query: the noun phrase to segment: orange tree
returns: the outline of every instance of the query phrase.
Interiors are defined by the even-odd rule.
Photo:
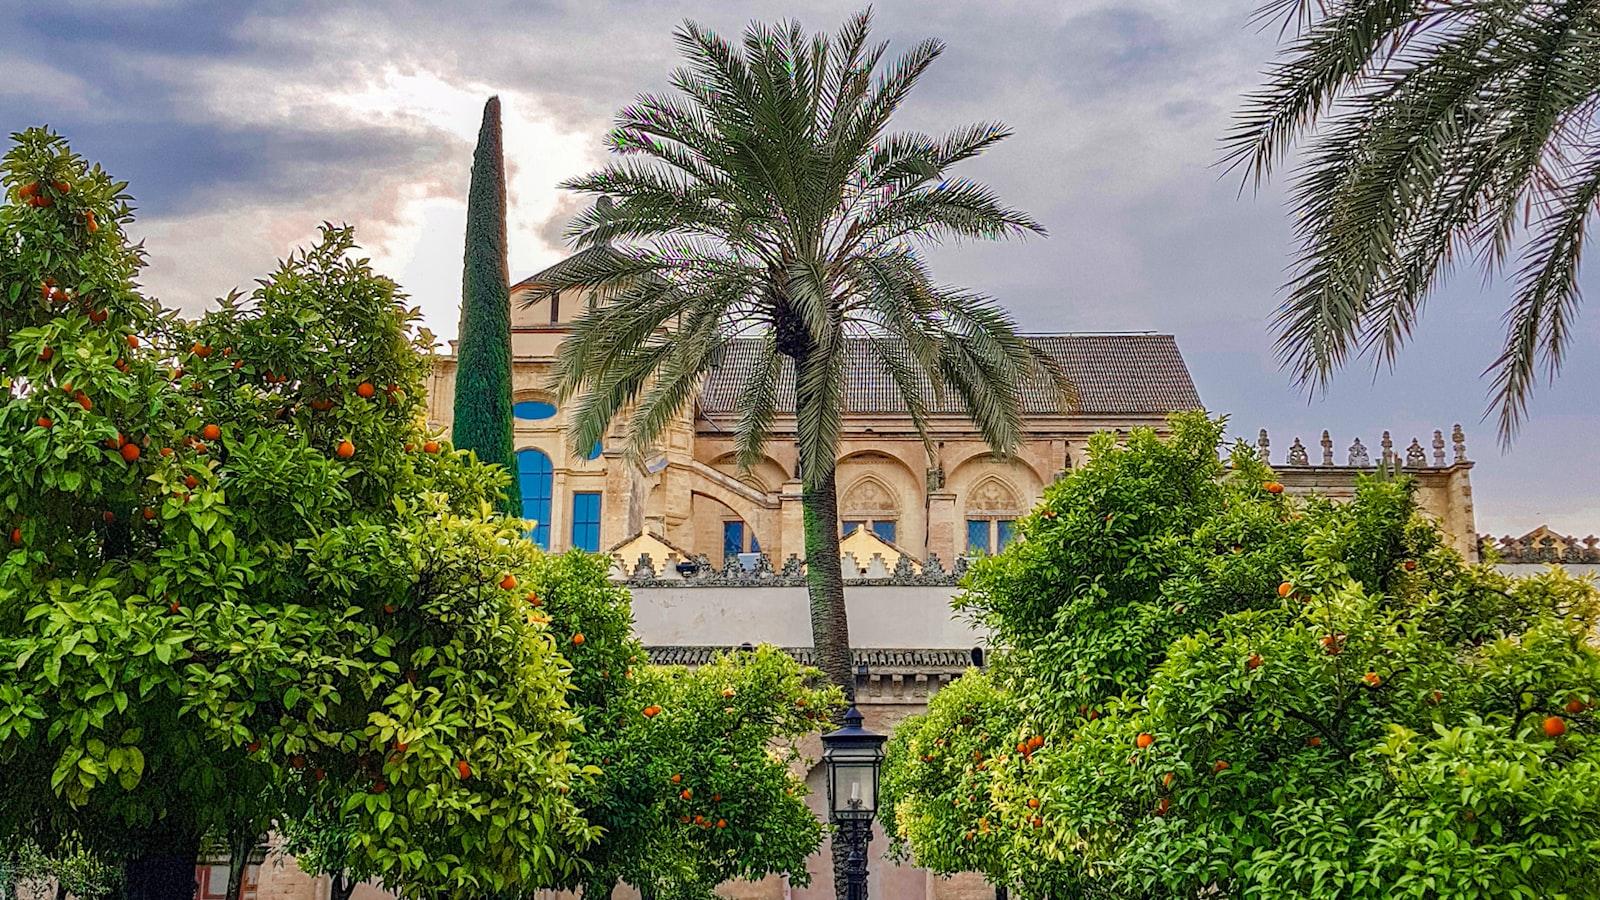
[[[90,849],[123,860],[129,897],[186,895],[200,838],[255,833],[308,785],[352,823],[352,850],[364,870],[405,891],[444,895],[569,878],[594,831],[573,803],[571,786],[591,776],[569,754],[578,720],[568,702],[567,645],[529,616],[517,580],[537,559],[511,523],[489,512],[498,476],[441,446],[421,429],[425,336],[393,284],[353,258],[350,230],[327,227],[318,246],[292,257],[247,297],[231,296],[198,322],[185,322],[138,292],[141,251],[122,234],[131,216],[124,186],[73,154],[58,136],[36,129],[15,135],[0,176],[0,586],[0,836],[36,839],[47,852],[62,835],[79,834]]]
[[[843,700],[837,687],[818,687],[822,673],[800,665],[782,651],[768,647],[724,655],[696,668],[651,665],[633,633],[628,593],[608,579],[604,558],[575,552],[548,559],[531,579],[530,616],[550,618],[549,628],[568,643],[584,636],[573,650],[573,704],[584,720],[584,732],[574,739],[574,756],[602,774],[576,787],[573,795],[602,836],[583,853],[585,872],[552,887],[585,887],[585,896],[608,896],[616,882],[627,882],[651,900],[710,900],[719,882],[782,873],[797,885],[806,883],[806,858],[819,847],[822,827],[805,803],[805,784],[794,772],[797,739],[824,726]]]
[[[1405,480],[1366,480],[1350,504],[1290,498],[1244,447],[1226,472],[1216,458],[1219,424],[1185,416],[1169,440],[1138,432],[1122,448],[1099,438],[1090,464],[1050,489],[1014,549],[977,567],[960,602],[993,629],[1005,648],[991,672],[936,697],[927,717],[896,732],[885,782],[887,823],[903,849],[942,871],[978,869],[1024,896],[1466,897],[1597,896],[1590,874],[1600,857],[1600,752],[1592,750],[1600,659],[1590,642],[1600,611],[1592,586],[1557,573],[1521,580],[1463,562],[1416,511]]]

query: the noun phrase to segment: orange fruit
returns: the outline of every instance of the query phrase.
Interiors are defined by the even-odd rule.
[[[341,458],[349,458],[353,456],[355,452],[355,446],[350,440],[343,440],[337,447],[335,453]]]
[[[525,598],[530,605],[536,608],[541,606],[543,602],[541,598],[536,593],[529,593]]]
[[[1319,748],[1324,744],[1321,738],[1317,736],[1311,736],[1307,742],[1308,746],[1314,748]]]
[[[1135,742],[1137,749],[1146,749],[1154,743],[1155,739],[1153,735],[1148,733],[1140,733],[1137,737]]]
[[[48,361],[54,356],[54,349],[46,345],[41,351],[38,357],[39,361]]]
[[[1031,809],[1038,809],[1040,805],[1040,801],[1036,798],[1030,798],[1027,802],[1028,807]]]
[[[1220,773],[1227,770],[1232,766],[1225,760],[1219,759],[1214,762],[1213,769],[1214,774]]]
[[[92,234],[96,233],[99,229],[98,223],[92,210],[85,210],[83,214],[85,227],[88,233]]]
[[[1417,564],[1415,560],[1406,560],[1403,565],[1406,572],[1414,572],[1417,568]]]
[[[155,509],[146,506],[142,511],[143,518],[147,520],[154,520],[157,514]]]
[[[36,425],[43,429],[49,429],[53,427],[53,420],[48,417],[42,416],[36,419]]]
[[[1277,590],[1280,597],[1286,598],[1294,592],[1294,586],[1289,582],[1285,581],[1280,584]]]
[[[23,535],[20,527],[14,527],[11,531],[9,536],[12,543],[21,545],[23,539]]]
[[[164,457],[171,457],[173,454],[173,449],[170,447],[162,447],[159,451],[160,455]]]
[[[203,359],[208,358],[211,354],[211,348],[207,345],[200,342],[195,342],[191,348],[191,353],[196,356]]]
[[[140,457],[142,452],[140,446],[131,442],[122,445],[119,452],[125,461],[131,463],[137,461]]]
[[[692,788],[684,788],[680,793],[680,798],[684,800],[688,800],[692,798],[693,794]]]
[[[1363,681],[1370,687],[1374,688],[1379,687],[1382,683],[1382,678],[1376,672],[1368,671],[1363,677]]]
[[[199,482],[197,477],[193,475],[187,475],[184,480],[187,487],[193,489],[197,487]]]
[[[438,441],[431,440],[424,443],[423,448],[424,452],[431,454],[438,453],[440,449],[440,445]]]
[[[725,698],[733,698],[736,694],[736,690],[731,687],[722,689],[722,696]]]
[[[1264,483],[1263,487],[1269,494],[1281,494],[1285,488],[1281,483],[1274,481],[1269,481]]]
[[[671,783],[676,784],[681,783],[682,779],[682,774],[673,774],[670,779]]]
[[[652,718],[659,714],[662,711],[660,706],[655,705],[651,705],[646,707],[642,710],[642,714],[647,718]]]
[[[140,337],[131,334],[126,336],[125,340],[128,347],[134,349],[138,348],[140,345]]]
[[[92,410],[93,406],[92,400],[84,393],[80,391],[76,393],[74,398],[79,405],[86,411]]]
[[[1565,706],[1567,713],[1575,715],[1580,713],[1585,709],[1586,705],[1584,701],[1577,698],[1572,698]]]
[[[91,322],[95,324],[102,324],[109,318],[109,313],[104,309],[95,309],[90,312],[88,317]]]
[[[1162,797],[1157,802],[1154,809],[1155,816],[1164,816],[1170,810],[1170,800],[1166,797]]]
[[[1263,661],[1262,657],[1258,654],[1252,654],[1247,661],[1247,669],[1254,670],[1258,668],[1262,665]]]
[[[375,388],[373,384],[369,382],[363,382],[357,387],[356,392],[361,398],[370,398],[374,396],[375,392]]]
[[[33,182],[17,188],[17,197],[21,200],[30,200],[39,194],[41,189],[41,184],[37,182]]]
[[[371,790],[372,793],[381,794],[386,792],[388,785],[383,780],[379,780],[372,783]]]
[[[471,777],[472,771],[469,763],[465,760],[458,760],[456,763],[456,769],[460,779],[465,780]]]
[[[580,645],[584,644],[586,639],[582,632],[573,634],[571,640],[574,645]]]
[[[70,193],[71,187],[70,183],[63,181],[52,181],[51,184],[52,189],[58,193],[62,194],[66,194]]]
[[[1175,780],[1176,777],[1174,772],[1166,772],[1162,779],[1162,784],[1163,788],[1170,789]]]
[[[110,510],[106,510],[102,512],[102,518],[105,523],[110,524],[114,523],[116,520],[116,516],[114,512]]]
[[[1564,735],[1567,729],[1566,723],[1562,718],[1555,716],[1549,716],[1543,722],[1543,731],[1548,737],[1555,738]]]
[[[719,829],[724,829],[727,827],[727,823],[725,819],[718,819],[715,826]]]
[[[514,590],[517,585],[517,580],[514,574],[507,573],[499,583],[502,590]]]
[[[210,441],[215,441],[221,438],[221,431],[219,426],[215,424],[208,424],[203,427],[201,434],[204,439]]]

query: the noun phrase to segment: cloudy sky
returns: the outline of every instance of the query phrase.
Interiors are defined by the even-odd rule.
[[[443,338],[456,332],[466,181],[483,99],[497,92],[504,102],[511,185],[511,264],[514,276],[538,270],[562,256],[561,229],[578,202],[554,185],[603,161],[601,140],[613,112],[640,91],[662,88],[676,58],[670,30],[686,17],[734,34],[749,20],[798,17],[807,27],[832,29],[860,3],[601,0],[442,3],[419,0],[181,3],[174,0],[14,0],[0,5],[0,121],[9,130],[46,122],[131,185],[151,260],[145,283],[156,296],[190,311],[262,274],[325,220],[352,222],[377,265],[404,284]],[[1248,24],[1257,0],[889,0],[876,4],[878,34],[903,47],[926,35],[944,39],[950,48],[903,110],[904,127],[937,130],[978,119],[1003,119],[1017,136],[966,169],[1045,222],[1051,236],[1021,243],[940,247],[931,254],[938,276],[998,296],[1030,331],[1150,330],[1176,333],[1206,402],[1245,436],[1269,428],[1278,458],[1296,434],[1313,447],[1323,428],[1331,430],[1341,459],[1353,436],[1374,448],[1386,428],[1400,445],[1460,422],[1467,430],[1480,531],[1521,533],[1542,522],[1583,535],[1600,529],[1600,458],[1596,316],[1581,321],[1563,381],[1538,392],[1530,424],[1509,453],[1495,446],[1481,372],[1497,353],[1506,286],[1464,270],[1430,303],[1422,334],[1393,372],[1357,365],[1318,398],[1297,393],[1275,365],[1268,326],[1292,250],[1281,185],[1252,193],[1216,168],[1219,135],[1276,47],[1277,34]]]

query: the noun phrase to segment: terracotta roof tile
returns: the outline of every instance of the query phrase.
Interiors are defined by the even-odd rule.
[[[1058,360],[1080,394],[1076,414],[1114,414],[1163,415],[1173,412],[1201,408],[1201,400],[1172,334],[1113,333],[1036,335],[1026,338]],[[895,383],[863,339],[851,343],[845,401],[846,413],[906,413]],[[734,413],[759,349],[759,339],[749,338],[731,341],[721,365],[709,374],[700,399],[701,410],[713,414]],[[1024,412],[1039,416],[1058,412],[1053,393],[1042,378],[1023,385]],[[959,414],[965,411],[959,396],[948,390],[939,401],[929,403],[931,413]],[[787,367],[779,384],[779,409],[792,413],[794,402],[793,376]]]

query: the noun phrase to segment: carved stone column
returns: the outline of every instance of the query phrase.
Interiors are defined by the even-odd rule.
[[[762,547],[773,560],[781,560],[792,554],[804,558],[805,551],[803,507],[803,484],[798,480],[790,480],[782,486],[779,497],[780,505],[778,516],[778,547]]]

